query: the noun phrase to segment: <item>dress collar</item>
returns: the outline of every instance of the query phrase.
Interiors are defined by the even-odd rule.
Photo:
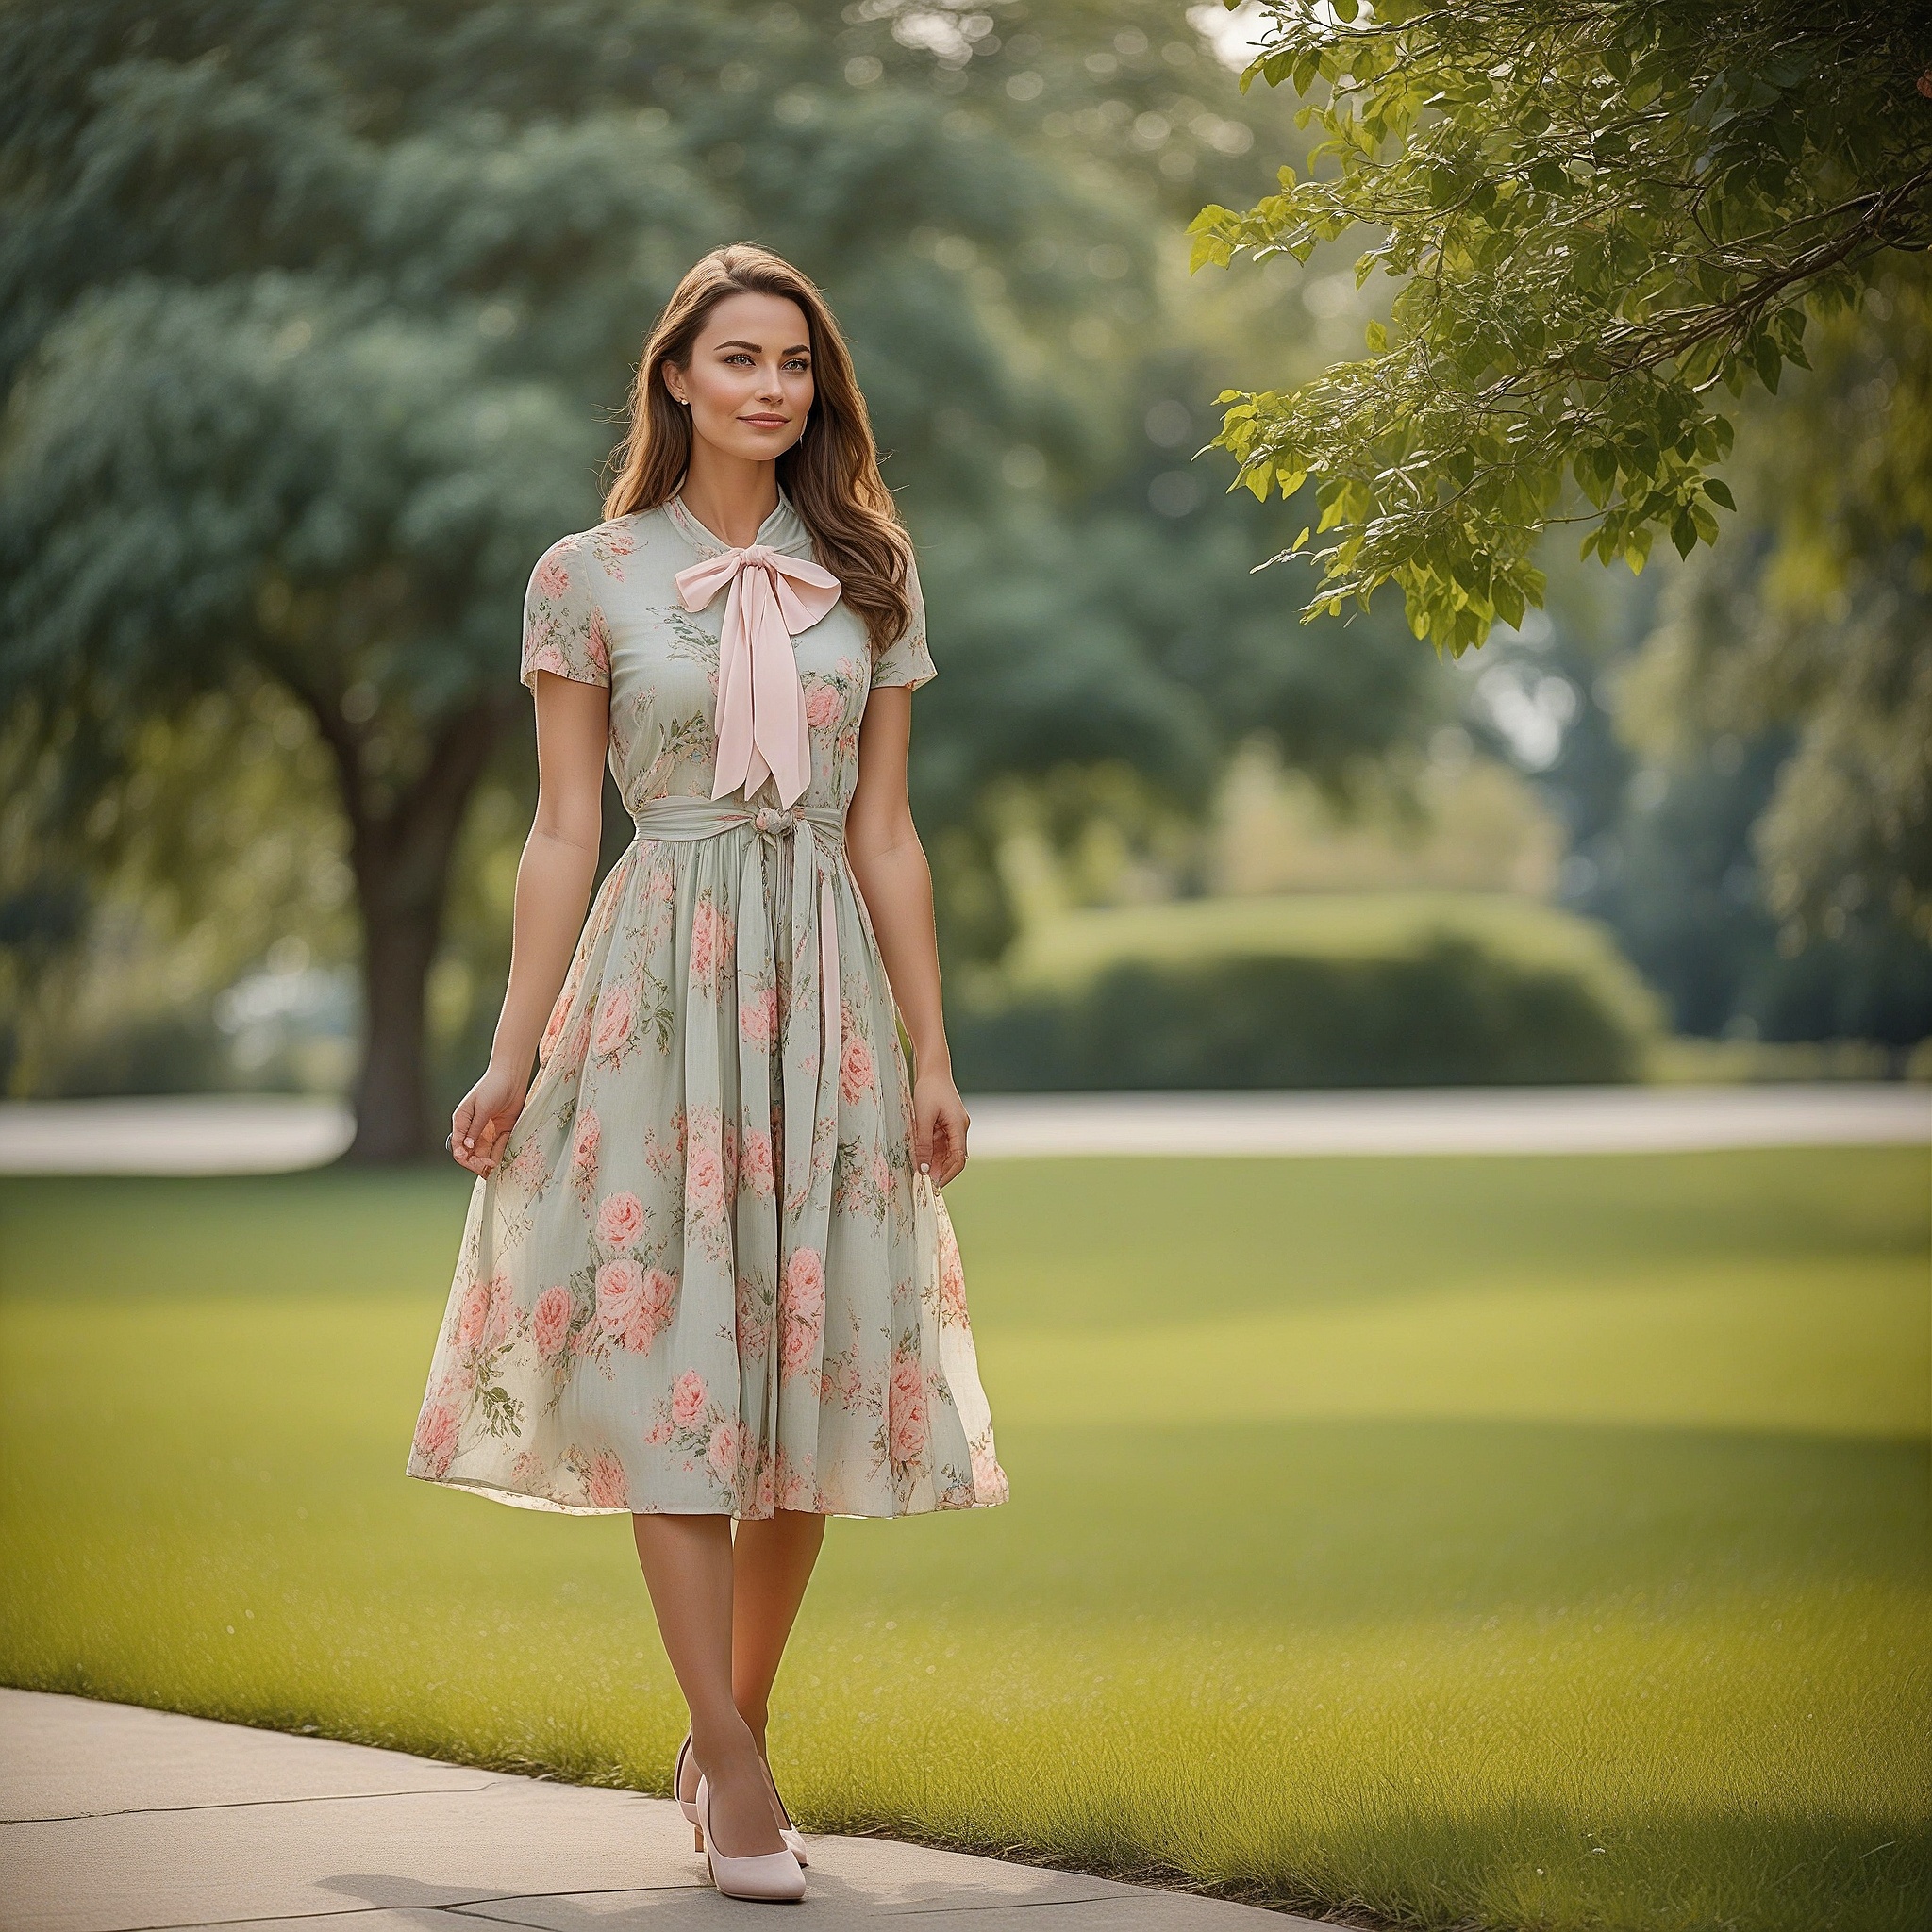
[[[814,555],[809,534],[792,504],[781,487],[775,508],[763,519],[753,542],[784,554],[809,558]],[[677,492],[666,504],[667,514],[701,558],[716,558],[739,546],[728,545],[698,519]]]

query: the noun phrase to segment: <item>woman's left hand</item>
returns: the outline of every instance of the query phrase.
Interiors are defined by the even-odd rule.
[[[961,1172],[967,1161],[966,1135],[970,1121],[957,1087],[949,1074],[934,1073],[920,1076],[914,1088],[914,1159],[921,1172],[928,1174],[935,1186],[943,1188]]]

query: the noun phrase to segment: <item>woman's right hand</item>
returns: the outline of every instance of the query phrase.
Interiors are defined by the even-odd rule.
[[[453,1112],[450,1145],[456,1162],[478,1175],[488,1175],[495,1168],[504,1143],[522,1110],[528,1089],[527,1076],[520,1076],[492,1063]]]

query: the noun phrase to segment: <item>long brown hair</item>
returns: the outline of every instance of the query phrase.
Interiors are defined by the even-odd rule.
[[[820,562],[841,579],[844,600],[861,618],[875,653],[903,634],[912,616],[906,582],[910,546],[880,474],[874,440],[845,341],[821,292],[808,277],[774,254],[752,243],[736,243],[712,251],[685,274],[645,341],[631,392],[629,428],[610,459],[616,473],[603,505],[607,520],[659,507],[678,491],[689,468],[693,434],[690,415],[669,394],[661,374],[665,363],[688,369],[698,333],[716,304],[734,292],[758,292],[793,301],[807,318],[814,382],[814,403],[800,439],[776,460],[777,479],[813,538]]]

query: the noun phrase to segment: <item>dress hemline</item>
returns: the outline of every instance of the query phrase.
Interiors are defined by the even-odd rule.
[[[1005,1495],[982,1499],[976,1492],[968,1500],[954,1502],[940,1500],[925,1507],[909,1509],[780,1511],[775,1508],[763,1513],[728,1509],[690,1509],[635,1508],[628,1504],[613,1507],[566,1502],[479,1479],[432,1475],[412,1468],[405,1471],[406,1476],[436,1488],[462,1492],[508,1507],[538,1512],[581,1517],[652,1515],[716,1516],[735,1521],[767,1521],[778,1513],[798,1513],[858,1521],[890,1521],[1001,1507],[1008,1499]]]

